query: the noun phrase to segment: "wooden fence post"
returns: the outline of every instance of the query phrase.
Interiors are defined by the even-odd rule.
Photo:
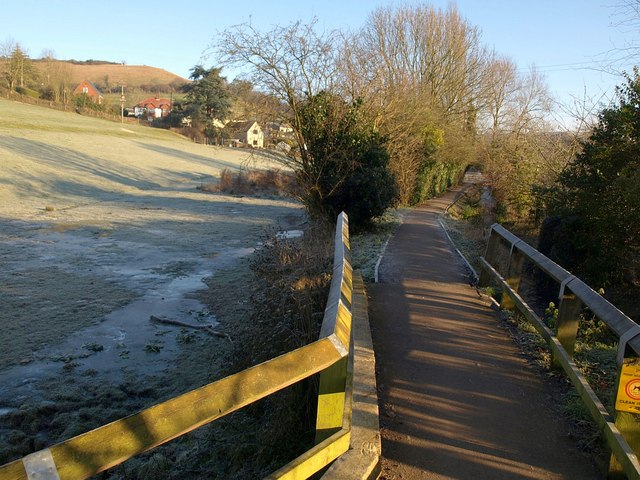
[[[315,443],[318,444],[342,428],[345,403],[345,391],[347,376],[348,357],[345,357],[321,373],[320,377],[318,403],[318,408],[316,420],[316,430]]]
[[[499,244],[500,238],[497,234],[494,233],[494,229],[492,225],[490,232],[490,234],[484,258],[489,264],[495,267],[494,263],[496,258],[497,250]],[[482,269],[479,276],[478,285],[480,287],[486,287],[490,285],[490,281],[491,277],[489,273],[484,269]]]
[[[516,292],[518,292],[525,258],[521,252],[515,248],[512,248],[507,274],[505,280],[508,285]],[[502,310],[515,310],[516,306],[512,299],[506,292],[503,291],[500,306]]]
[[[565,287],[560,293],[560,299],[557,323],[557,337],[563,347],[571,357],[573,357],[578,330],[579,324],[579,316],[583,305],[581,300],[572,292]]]

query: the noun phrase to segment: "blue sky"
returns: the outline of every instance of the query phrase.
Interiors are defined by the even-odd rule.
[[[300,19],[306,21],[316,16],[323,28],[356,29],[364,23],[370,12],[378,6],[399,4],[390,0],[326,0],[319,2],[304,0],[255,1],[247,0],[242,2],[193,0],[183,2],[160,0],[110,0],[106,2],[91,2],[75,0],[19,0],[3,4],[0,20],[0,42],[11,39],[23,45],[32,58],[38,58],[45,49],[53,50],[56,58],[84,60],[88,58],[160,67],[187,78],[191,66],[201,62],[202,53],[219,32],[230,26],[250,20],[259,28],[266,29],[275,24],[285,24]],[[611,97],[614,85],[622,83],[620,77],[600,72],[605,52],[639,41],[639,30],[616,26],[622,19],[614,8],[621,0],[458,0],[455,4],[467,21],[481,29],[483,42],[501,54],[512,58],[523,71],[534,65],[545,75],[550,92],[565,102],[585,94],[596,99],[603,95]],[[428,3],[446,9],[449,0],[435,0]],[[634,60],[617,65],[621,69],[631,71]]]

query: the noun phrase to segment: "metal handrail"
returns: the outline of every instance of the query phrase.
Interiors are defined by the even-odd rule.
[[[491,228],[491,237],[497,237],[512,250],[516,250],[550,277],[561,285],[558,297],[561,298],[563,293],[563,287],[568,288],[600,319],[604,321],[618,336],[622,336],[630,330],[636,330],[636,323],[612,304],[581,280],[559,265],[529,245],[500,225],[495,223]],[[629,346],[633,348],[640,355],[640,337],[636,337],[629,342]],[[494,259],[485,258],[491,265]]]

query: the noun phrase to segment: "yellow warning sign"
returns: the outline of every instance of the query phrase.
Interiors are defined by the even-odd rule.
[[[634,413],[640,413],[640,365],[632,365],[624,364],[622,368],[615,406],[616,410]]]

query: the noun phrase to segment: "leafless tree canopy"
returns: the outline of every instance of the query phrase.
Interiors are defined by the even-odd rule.
[[[419,181],[419,172],[425,170],[425,162],[441,161],[460,169],[473,160],[470,134],[475,128],[476,117],[486,101],[486,70],[491,54],[481,43],[478,29],[467,23],[453,6],[444,11],[427,5],[378,8],[373,12],[362,29],[344,40],[340,58],[341,86],[346,96],[364,98],[382,133],[388,138],[393,168],[400,185],[402,202],[409,203]]]
[[[211,48],[223,66],[250,68],[249,78],[253,84],[279,98],[288,105],[290,112],[290,121],[297,136],[302,163],[308,161],[304,147],[304,139],[300,136],[301,129],[299,113],[300,102],[307,96],[312,96],[324,90],[332,92],[336,66],[335,57],[337,33],[333,32],[319,34],[316,30],[316,19],[307,24],[299,21],[283,27],[278,25],[268,32],[261,32],[249,23],[242,24],[226,30]]]
[[[299,162],[308,162],[298,113],[301,100],[322,91],[332,92],[347,100],[362,100],[367,115],[387,141],[391,167],[399,184],[402,203],[421,202],[424,183],[434,181],[444,172],[448,182],[472,163],[482,163],[502,200],[515,204],[514,211],[525,212],[531,207],[531,187],[538,182],[549,182],[566,163],[573,151],[567,136],[549,134],[552,101],[543,78],[534,68],[522,75],[510,59],[497,55],[482,43],[480,31],[464,19],[454,5],[442,10],[426,4],[378,8],[371,13],[364,26],[355,32],[343,33],[338,32],[318,33],[316,20],[306,24],[298,22],[266,32],[259,31],[250,24],[243,24],[225,31],[212,48],[225,66],[250,68],[249,79],[264,90],[276,95],[285,103],[299,144]]]

